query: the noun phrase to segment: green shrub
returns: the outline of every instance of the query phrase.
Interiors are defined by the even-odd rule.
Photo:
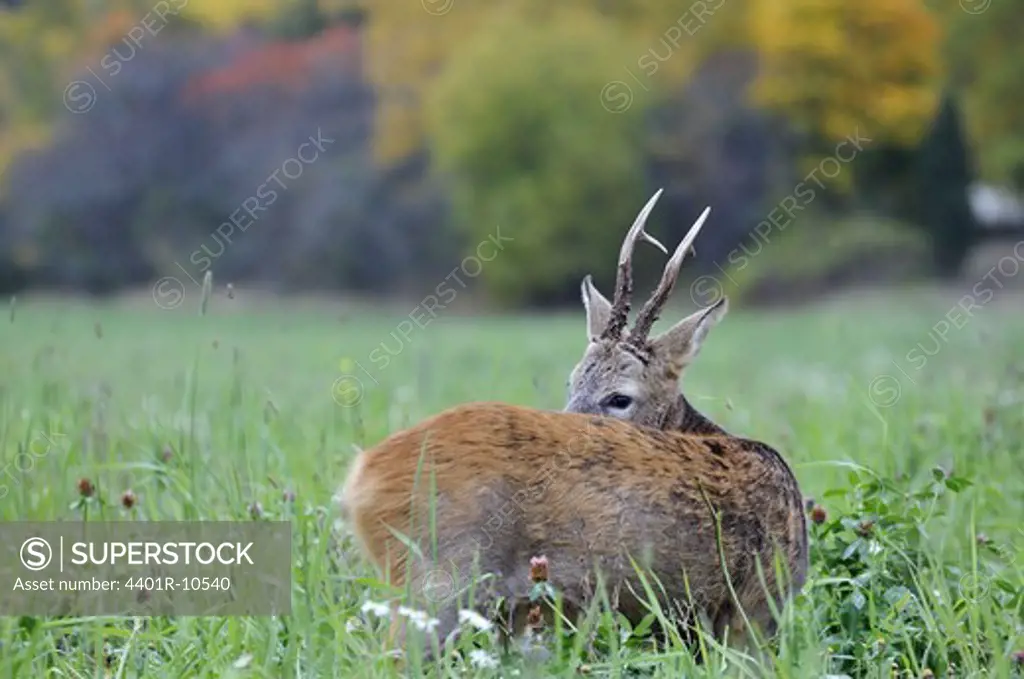
[[[622,90],[617,99],[604,99],[608,83],[627,76],[623,69],[632,55],[612,25],[592,14],[554,9],[529,22],[509,14],[487,24],[453,57],[440,77],[430,102],[429,131],[433,159],[452,184],[455,216],[472,250],[498,227],[513,240],[493,261],[486,263],[480,278],[492,299],[505,304],[544,303],[577,291],[580,278],[591,270],[599,273],[606,290],[610,287],[609,253],[616,251],[625,230],[647,198],[643,179],[641,129],[643,103]]]
[[[985,554],[978,558],[976,567],[968,570],[942,563],[933,543],[929,544],[930,532],[945,514],[951,495],[970,487],[970,480],[934,468],[931,480],[918,484],[885,478],[866,468],[851,470],[847,485],[823,493],[822,504],[843,507],[832,516],[820,506],[810,512],[818,521],[810,520],[812,572],[801,603],[814,602],[813,617],[830,649],[829,671],[863,677],[871,668],[891,666],[899,676],[950,676],[965,668],[965,655],[974,656],[987,635],[998,635],[1012,629],[1024,596],[1009,574],[1016,558],[1011,547],[979,541]]]

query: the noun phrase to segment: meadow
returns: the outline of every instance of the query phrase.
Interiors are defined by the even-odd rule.
[[[0,521],[98,519],[287,520],[293,523],[293,607],[291,616],[202,618],[0,618],[0,677],[396,677],[385,643],[387,623],[364,606],[389,595],[339,524],[332,498],[356,449],[460,402],[488,399],[557,410],[563,405],[566,377],[585,346],[583,313],[507,316],[446,314],[404,334],[394,332],[409,312],[308,301],[256,302],[218,290],[201,316],[197,294],[173,311],[146,302],[101,304],[59,299],[21,299],[0,322]],[[691,402],[729,431],[773,444],[791,464],[808,499],[813,568],[805,590],[786,610],[780,634],[762,666],[708,642],[702,664],[681,644],[658,647],[602,610],[587,618],[576,634],[557,634],[544,653],[499,658],[487,633],[476,634],[481,652],[408,673],[441,676],[752,676],[823,677],[1020,676],[1024,669],[1024,321],[1021,296],[999,294],[969,316],[950,314],[960,295],[911,290],[858,294],[800,308],[768,311],[734,309],[712,333],[681,386]],[[660,326],[685,312],[666,311]]]

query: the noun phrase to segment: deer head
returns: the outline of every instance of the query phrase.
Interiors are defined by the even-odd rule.
[[[714,304],[683,319],[667,330],[653,338],[648,337],[677,280],[683,261],[710,212],[710,206],[705,209],[678,246],[665,267],[659,284],[637,315],[632,329],[626,330],[632,295],[632,255],[637,240],[645,240],[668,254],[664,246],[643,230],[647,218],[661,194],[659,189],[644,207],[625,236],[619,256],[614,299],[610,302],[594,287],[590,274],[582,280],[581,291],[586,313],[588,345],[582,358],[570,375],[568,401],[564,411],[607,415],[658,429],[677,428],[688,418],[687,405],[679,392],[679,378],[696,356],[707,333],[727,313],[728,303],[724,296]]]

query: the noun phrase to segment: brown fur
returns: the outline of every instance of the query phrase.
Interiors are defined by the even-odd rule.
[[[529,594],[529,558],[543,553],[551,562],[551,582],[571,603],[584,607],[595,595],[596,571],[600,571],[620,611],[635,623],[647,613],[629,588],[642,592],[629,557],[658,576],[673,610],[691,611],[690,601],[709,616],[718,634],[739,625],[738,605],[767,634],[775,628],[768,600],[781,604],[787,593],[802,586],[806,571],[806,537],[800,492],[789,468],[774,450],[756,442],[722,435],[700,436],[655,431],[604,417],[550,412],[493,403],[476,403],[452,408],[410,429],[395,434],[358,457],[344,486],[342,504],[360,544],[394,586],[411,585],[414,600],[442,603],[439,631],[442,639],[455,627],[457,611],[452,591],[432,594],[424,589],[441,581],[458,592],[477,573],[497,573],[487,593],[520,600]],[[791,581],[780,587],[772,559],[776,547]],[[425,558],[416,558],[394,532],[414,538]],[[720,562],[724,558],[738,600],[733,601]],[[430,536],[430,506],[435,508],[436,533]],[[721,535],[721,554],[716,536],[716,516]],[[759,561],[765,582],[760,581],[755,560]]]

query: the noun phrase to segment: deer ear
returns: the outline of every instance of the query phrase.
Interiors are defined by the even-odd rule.
[[[593,284],[591,275],[586,275],[582,281],[581,286],[581,294],[586,313],[588,341],[593,342],[602,334],[607,327],[609,321],[612,305],[596,288]]]
[[[693,313],[651,341],[653,352],[665,360],[674,377],[678,378],[684,369],[696,357],[707,334],[713,326],[717,324],[728,311],[728,302],[725,296],[711,306]]]

